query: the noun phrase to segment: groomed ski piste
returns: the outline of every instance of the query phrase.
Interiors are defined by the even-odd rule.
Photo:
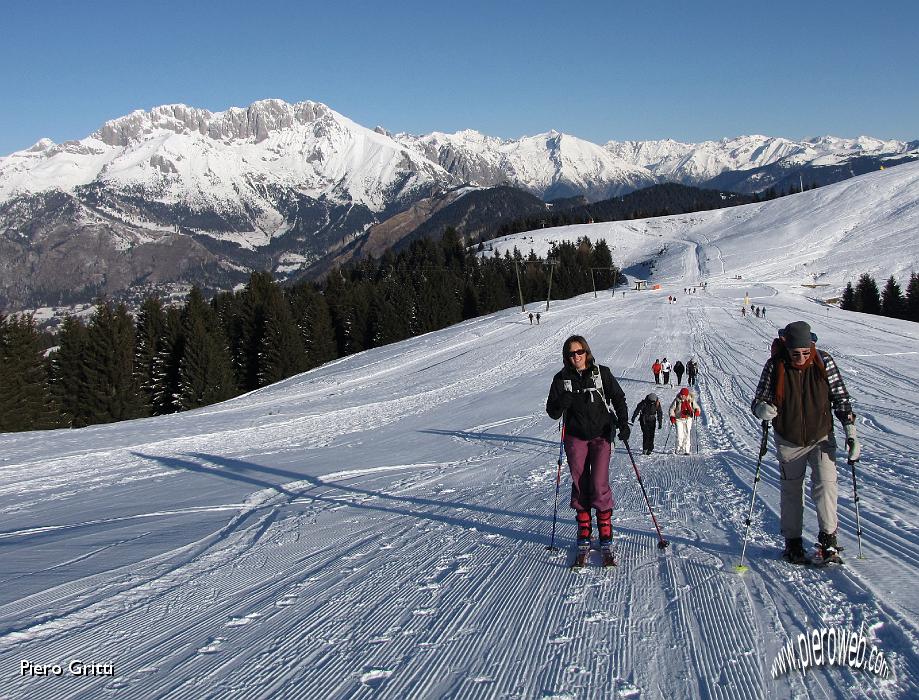
[[[0,435],[0,698],[73,698],[905,698],[919,695],[917,389],[919,338],[917,324],[838,310],[817,300],[867,269],[880,278],[904,271],[919,255],[919,166],[907,165],[760,205],[690,215],[542,231],[516,238],[524,253],[544,237],[606,237],[630,276],[646,278],[644,261],[654,258],[656,291],[602,293],[527,307],[543,314],[537,326],[516,308],[340,360],[237,399],[188,413],[83,429]],[[779,559],[777,467],[771,440],[755,502],[744,574],[736,573],[761,433],[748,407],[776,328],[806,319],[839,365],[854,401],[863,453],[857,471],[864,559],[858,559],[851,477],[842,450],[839,457],[839,533],[846,564],[824,569],[791,566]],[[649,367],[657,356],[700,362],[696,454],[676,457],[666,423],[652,455],[642,456],[637,426],[631,445],[669,548],[662,551],[625,450],[618,444],[611,467],[618,567],[572,572],[574,522],[564,467],[556,555],[545,550],[551,535],[559,431],[543,410],[550,380],[561,365],[561,343],[573,333],[585,335],[599,361],[610,366],[626,392],[629,408],[653,390],[667,406],[679,387],[656,387]],[[820,628],[859,631],[890,665],[887,678],[845,664],[774,673],[773,661],[787,643]],[[767,319],[739,315],[744,295],[767,310]],[[808,496],[804,536],[812,543],[818,531]],[[828,291],[803,287],[813,272],[836,285]],[[72,674],[70,663],[99,665],[97,676]],[[703,279],[709,287],[684,296],[682,289]]]

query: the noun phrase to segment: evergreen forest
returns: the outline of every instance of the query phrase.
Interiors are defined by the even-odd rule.
[[[454,229],[448,228],[440,240],[418,239],[402,250],[333,270],[321,281],[282,286],[265,272],[253,273],[245,287],[206,299],[200,289],[193,287],[181,305],[167,305],[156,296],[147,296],[134,316],[124,304],[100,298],[89,320],[66,316],[51,346],[31,315],[0,316],[0,432],[85,426],[184,411],[215,403],[290,377],[337,358],[450,326],[461,321],[511,307],[548,299],[552,299],[568,298],[593,290],[608,290],[622,281],[606,242],[584,239],[555,246],[546,260],[517,252],[484,257],[467,249]]]

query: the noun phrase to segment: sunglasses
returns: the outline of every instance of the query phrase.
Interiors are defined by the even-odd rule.
[[[579,357],[587,354],[585,349],[579,349],[577,350],[569,351],[567,354],[569,358],[573,358],[577,356]]]
[[[790,352],[791,358],[806,358],[810,356],[811,352],[810,350],[795,350]]]

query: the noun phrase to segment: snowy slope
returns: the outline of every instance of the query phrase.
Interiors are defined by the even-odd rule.
[[[543,257],[555,241],[586,236],[593,240],[605,239],[613,250],[613,259],[630,277],[668,282],[684,278],[689,283],[707,280],[723,284],[747,285],[735,277],[772,284],[791,292],[813,294],[813,290],[800,285],[818,283],[821,298],[837,297],[849,280],[854,284],[862,273],[869,272],[882,284],[893,273],[904,287],[919,255],[919,163],[910,163],[777,200],[719,210],[647,219],[545,229],[490,240],[490,250],[504,251],[516,247],[525,254],[532,250]],[[654,262],[654,274],[648,264]]]
[[[792,214],[802,232],[824,224],[829,206],[819,191],[770,203],[789,213],[784,229],[780,209],[749,209],[743,220],[709,220],[691,228],[701,243],[655,236],[662,219],[645,222],[620,242],[623,257],[649,237],[669,244],[657,267],[662,290],[555,302],[536,327],[513,309],[339,361],[232,401],[185,414],[77,430],[0,436],[0,581],[0,697],[63,698],[643,697],[648,698],[907,698],[919,694],[919,600],[913,584],[919,574],[915,394],[919,340],[916,324],[828,309],[794,290],[800,276],[787,246]],[[542,408],[564,338],[581,332],[620,379],[631,407],[654,387],[649,368],[655,357],[697,358],[701,364],[699,454],[680,458],[663,450],[665,434],[658,434],[658,452],[637,462],[671,549],[661,553],[635,477],[620,447],[613,458],[614,524],[621,564],[613,571],[568,572],[566,558],[546,552],[552,521],[559,432]],[[776,459],[770,450],[756,499],[746,575],[734,574],[756,463],[758,424],[747,408],[775,328],[797,318],[807,318],[840,365],[854,399],[864,451],[859,476],[865,561],[857,560],[850,478],[840,470],[840,536],[849,563],[831,571],[792,568],[777,559],[779,543]],[[773,680],[769,669],[779,648],[799,633],[826,625],[857,629],[862,625],[894,669],[890,680],[843,668],[818,669]],[[837,205],[861,197],[913,217],[900,187],[916,193],[904,167],[857,180],[861,188],[837,194]],[[19,663],[64,664],[74,660],[114,664],[115,677],[28,678],[18,675]],[[769,308],[769,321],[737,315],[744,291]],[[558,540],[569,544],[575,533],[564,480]],[[890,216],[865,234],[878,242],[895,235],[899,219]],[[872,263],[887,267],[907,252],[877,244]],[[685,297],[681,289],[704,274],[709,289]],[[752,240],[771,253],[757,256],[739,254]],[[706,258],[717,246],[725,271]],[[809,504],[805,532],[817,534]]]

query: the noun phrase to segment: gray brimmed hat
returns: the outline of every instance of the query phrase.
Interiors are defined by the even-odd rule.
[[[803,321],[797,321],[788,324],[784,329],[783,336],[787,348],[792,349],[810,348],[813,338],[809,324]]]

